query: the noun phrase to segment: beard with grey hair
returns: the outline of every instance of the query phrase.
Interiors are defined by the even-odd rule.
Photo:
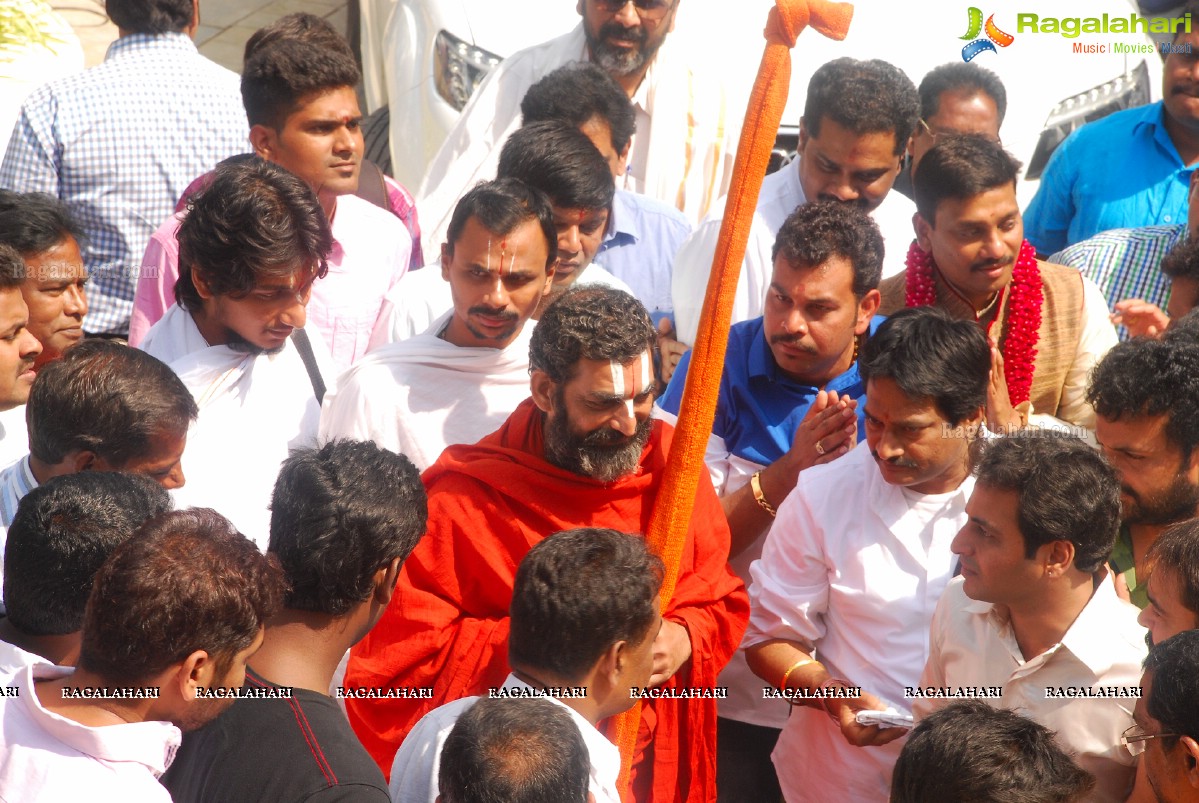
[[[546,415],[544,427],[544,454],[549,462],[563,469],[606,483],[634,473],[640,464],[640,457],[648,441],[652,427],[651,418],[639,421],[633,434],[627,437],[609,427],[602,427],[587,433],[579,434],[573,431],[561,399],[555,405],[555,411]]]

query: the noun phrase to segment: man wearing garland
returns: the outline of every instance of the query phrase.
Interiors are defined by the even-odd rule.
[[[1034,248],[1023,238],[1023,225],[1015,192],[1019,163],[997,143],[978,136],[962,136],[944,140],[926,154],[914,179],[916,240],[909,248],[906,271],[881,283],[882,315],[907,306],[937,305],[959,319],[976,320],[992,342],[992,376],[987,399],[987,426],[997,431],[1028,424],[1030,415],[1049,416],[1093,430],[1094,413],[1086,399],[1088,372],[1117,341],[1101,291],[1075,270],[1036,260]]]

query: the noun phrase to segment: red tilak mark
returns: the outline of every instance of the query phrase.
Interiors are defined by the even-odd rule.
[[[581,226],[584,220],[585,214],[584,210],[579,210],[577,213],[577,224]]]

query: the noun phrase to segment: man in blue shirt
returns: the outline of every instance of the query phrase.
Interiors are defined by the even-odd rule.
[[[877,326],[874,316],[881,299],[877,289],[882,272],[883,240],[877,224],[860,208],[835,201],[814,201],[793,211],[782,225],[773,247],[773,270],[763,316],[731,327],[713,430],[706,460],[732,533],[731,567],[749,584],[749,565],[760,556],[765,536],[777,508],[794,487],[802,470],[843,456],[861,437],[858,403],[866,394],[857,366],[858,347]],[[749,800],[776,800],[781,797],[770,755],[788,709],[762,697],[761,682],[747,668],[740,650],[719,679],[730,695],[719,704],[717,788]],[[676,420],[691,356],[683,357],[654,414]]]
[[[632,292],[646,307],[655,323],[672,316],[671,269],[676,253],[691,231],[689,220],[674,207],[642,194],[620,189],[619,184],[611,207],[607,226],[595,257],[597,263],[628,285]],[[635,110],[628,96],[611,75],[593,62],[577,62],[558,68],[531,86],[521,102],[522,125],[554,119],[580,129],[603,154],[615,179],[625,175],[632,138],[635,130]]]
[[[1199,153],[1199,27],[1189,33],[1179,31],[1163,65],[1163,101],[1109,115],[1074,132],[1055,150],[1043,174],[1039,190],[1024,214],[1025,236],[1041,254],[1053,253],[1108,229],[1184,223],[1187,215],[1189,181]],[[1199,3],[1191,2],[1183,11],[1199,16]]]

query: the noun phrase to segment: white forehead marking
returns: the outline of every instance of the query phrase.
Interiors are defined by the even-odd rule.
[[[623,367],[618,361],[610,360],[610,368],[615,395],[623,399],[625,393]]]
[[[641,353],[640,361],[641,371],[641,392],[643,392],[651,386],[651,365],[649,352],[647,351]]]
[[[490,263],[491,251],[492,245],[490,237],[488,243],[486,268],[490,273]]]

